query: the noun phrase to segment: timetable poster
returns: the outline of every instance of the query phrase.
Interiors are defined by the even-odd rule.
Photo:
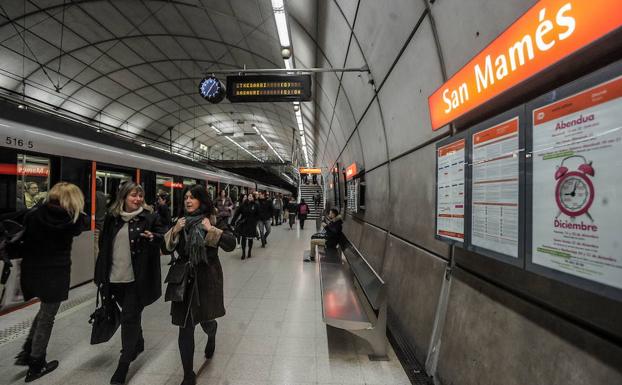
[[[472,176],[471,180],[472,202],[471,227],[471,244],[516,258],[518,257],[519,221],[519,119],[516,117],[505,122],[472,134]]]
[[[532,263],[616,288],[622,288],[622,238],[621,233],[622,201],[622,76],[551,104],[533,110],[533,146]]]
[[[464,215],[465,181],[465,140],[463,139],[437,148],[437,227],[436,231],[438,236],[462,242],[464,242]]]

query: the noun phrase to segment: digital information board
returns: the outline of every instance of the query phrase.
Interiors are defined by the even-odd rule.
[[[310,101],[312,96],[311,87],[311,75],[247,75],[245,76],[227,76],[227,83],[226,92],[228,100],[233,103],[248,102],[282,102],[305,101]]]
[[[518,259],[519,241],[519,219],[520,215],[519,200],[520,177],[519,172],[519,117],[515,117],[498,124],[471,133],[471,199],[471,207],[470,244],[486,249]]]
[[[437,165],[437,181],[436,192],[437,196],[436,217],[436,237],[442,239],[456,241],[462,243],[464,239],[465,175],[465,152],[466,142],[465,138],[459,139],[454,138],[450,138],[451,141],[444,141],[438,144],[436,149]]]
[[[533,130],[531,134],[532,152],[531,215],[531,227],[530,258],[528,268],[535,269],[543,267],[549,272],[561,273],[617,289],[622,289],[622,243],[620,233],[622,213],[622,118],[622,77],[597,82],[593,76],[591,81],[584,81],[557,91],[554,98],[543,98],[527,111],[532,111]]]

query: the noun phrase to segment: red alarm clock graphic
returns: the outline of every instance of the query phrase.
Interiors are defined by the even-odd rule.
[[[595,189],[590,177],[594,177],[595,173],[592,162],[588,162],[584,156],[578,155],[573,155],[564,158],[555,173],[555,178],[557,182],[555,190],[555,199],[560,212],[558,216],[563,213],[573,218],[586,214],[591,221],[594,221],[588,211],[593,203],[595,194]],[[579,158],[583,161],[575,171],[570,171],[564,164],[567,160]]]

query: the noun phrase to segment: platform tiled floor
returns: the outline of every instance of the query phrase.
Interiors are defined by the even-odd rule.
[[[198,384],[240,385],[353,384],[409,384],[408,379],[391,348],[388,362],[370,362],[367,357],[370,350],[366,342],[344,331],[327,326],[322,322],[318,280],[316,264],[302,262],[302,252],[307,248],[313,229],[288,231],[285,226],[274,227],[266,249],[255,247],[252,260],[240,261],[241,250],[220,253],[225,279],[225,301],[227,315],[219,320],[215,357],[205,365],[197,380]],[[94,300],[90,300],[58,315],[48,352],[48,358],[60,360],[60,367],[53,373],[35,382],[47,385],[83,385],[108,384],[119,355],[120,345],[120,331],[109,343],[93,346],[89,345],[90,326],[87,321],[94,307]],[[127,384],[161,385],[166,384],[178,385],[183,377],[177,345],[177,329],[170,324],[169,307],[162,299],[144,310],[143,321],[146,351],[131,365]],[[25,337],[20,337],[14,341],[0,344],[0,384],[22,384],[26,369],[13,366],[13,357],[19,350]],[[0,318],[0,330],[33,316],[38,304]],[[198,327],[195,336],[196,346],[195,371],[204,363],[202,352],[207,337]],[[71,291],[71,298],[95,294],[93,285],[89,284]],[[163,257],[163,273],[166,272],[167,257]]]

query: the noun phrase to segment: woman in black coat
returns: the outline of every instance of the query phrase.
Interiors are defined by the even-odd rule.
[[[122,350],[117,368],[111,379],[111,384],[124,384],[130,364],[144,349],[144,340],[142,335],[141,320],[143,308],[156,301],[161,295],[160,246],[163,234],[166,230],[160,223],[158,215],[152,213],[144,201],[144,191],[141,185],[131,182],[126,182],[120,186],[115,200],[105,218],[103,228],[99,238],[99,253],[95,268],[95,281],[106,298],[110,294],[121,308],[121,328]]]
[[[234,235],[216,227],[216,219],[214,207],[203,185],[195,185],[184,190],[184,205],[176,223],[165,235],[164,252],[169,253],[176,251],[179,257],[174,264],[185,264],[189,278],[182,301],[172,302],[171,307],[172,324],[179,326],[178,342],[184,373],[183,385],[195,385],[195,374],[193,370],[194,344],[194,328],[199,323],[208,336],[208,341],[204,351],[206,359],[211,359],[214,353],[217,323],[215,319],[225,315],[223,285],[223,272],[218,256],[218,246],[229,252],[235,249],[236,241]]]
[[[253,244],[253,238],[258,237],[257,228],[257,224],[259,220],[259,207],[254,198],[254,194],[249,194],[246,201],[240,206],[234,215],[232,221],[235,225],[236,231],[242,238],[241,244],[242,246],[242,255],[240,259],[251,258],[251,252]],[[246,254],[246,246],[248,243],[248,254]]]
[[[45,362],[46,352],[55,317],[62,301],[68,298],[71,268],[71,253],[73,238],[81,233],[86,217],[82,212],[84,205],[84,197],[78,186],[61,181],[50,190],[45,204],[26,214],[24,218],[25,232],[22,238],[23,244],[19,252],[23,259],[21,266],[21,284],[25,301],[38,296],[41,304],[21,353],[16,358],[16,365],[28,365],[29,369],[26,376],[26,382],[32,381],[56,369],[58,361]]]

